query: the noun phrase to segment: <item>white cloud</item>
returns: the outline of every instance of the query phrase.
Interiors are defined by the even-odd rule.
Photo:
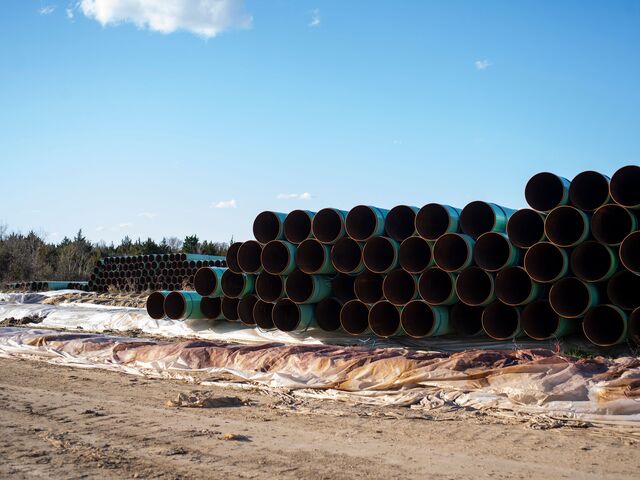
[[[138,217],[141,217],[149,219],[155,218],[159,215],[157,213],[147,212],[143,212],[138,214]]]
[[[42,15],[49,15],[53,13],[55,11],[56,7],[57,6],[51,5],[41,7],[38,11],[38,13]]]
[[[125,223],[121,223],[117,226],[120,228],[128,228],[134,225],[130,222],[123,222]]]
[[[313,197],[312,196],[309,192],[305,192],[300,194],[295,193],[283,194],[285,193],[278,194],[276,198],[279,199],[283,199],[287,200],[290,199],[309,200]]]
[[[252,23],[252,16],[245,12],[243,0],[112,0],[81,0],[79,4],[80,9],[84,15],[97,21],[104,26],[126,22],[134,23],[138,28],[151,30],[167,34],[180,30],[188,31],[205,38],[211,38],[222,32],[236,28],[250,28]]]
[[[308,24],[309,27],[317,27],[320,25],[321,21],[320,14],[320,10],[316,8],[316,9],[312,10],[310,22]]]
[[[74,10],[72,5],[71,5],[67,7],[65,11],[66,16],[69,20],[73,20],[74,18]]]
[[[482,60],[478,60],[474,62],[474,64],[477,70],[485,70],[491,66],[493,64],[488,59],[484,59]]]
[[[237,207],[237,203],[235,199],[230,199],[232,200],[228,200],[216,202],[212,204],[210,208],[223,209],[231,208],[235,208]]]

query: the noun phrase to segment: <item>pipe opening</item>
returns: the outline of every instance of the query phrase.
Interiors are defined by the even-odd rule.
[[[275,302],[283,296],[284,292],[284,282],[283,277],[264,272],[262,272],[256,277],[255,284],[255,291],[259,298],[265,302]]]
[[[255,239],[260,243],[265,244],[273,240],[279,239],[281,236],[282,226],[280,217],[274,212],[268,211],[263,211],[255,219],[253,225],[253,231]]]
[[[496,222],[496,215],[492,207],[488,203],[481,201],[475,201],[466,205],[461,212],[459,222],[463,232],[475,238],[485,233],[493,230]]]
[[[226,297],[222,297],[221,303],[221,307],[222,313],[225,318],[230,321],[236,321],[239,319],[238,310],[239,299],[225,296]]]
[[[285,332],[292,332],[297,328],[301,320],[301,312],[299,306],[289,299],[282,299],[277,302],[274,307],[272,313],[273,322],[276,328]]]
[[[432,262],[432,250],[430,244],[424,239],[420,237],[409,237],[402,242],[399,249],[398,257],[400,266],[405,270],[412,273],[420,273],[427,269]]]
[[[470,247],[463,237],[457,234],[445,234],[437,240],[433,248],[433,253],[436,264],[443,270],[450,272],[461,270],[467,262],[472,252]]]
[[[311,298],[314,292],[314,288],[315,284],[312,276],[299,270],[296,270],[287,277],[285,288],[288,296],[293,302],[300,303],[306,303],[310,297]]]
[[[578,209],[570,206],[561,206],[550,212],[546,218],[545,223],[545,231],[546,235],[551,242],[562,247],[569,247],[578,243],[584,239],[589,228],[588,221]]]
[[[349,236],[358,241],[364,241],[368,239],[376,233],[377,221],[376,213],[368,206],[360,205],[351,209],[347,215],[346,220],[346,230]]]
[[[389,337],[397,334],[401,324],[400,317],[400,313],[397,307],[386,301],[380,301],[371,307],[368,318],[369,326],[375,335],[381,337]]]
[[[319,302],[316,306],[315,314],[318,327],[324,331],[335,331],[339,329],[341,325],[340,322],[340,314],[342,306],[342,302],[341,302],[335,298],[325,298]]]
[[[295,244],[300,243],[311,236],[312,220],[312,215],[308,212],[304,210],[294,210],[286,216],[283,226],[285,238],[290,242]]]
[[[415,219],[415,225],[418,235],[428,240],[436,240],[447,232],[450,226],[451,221],[448,210],[442,204],[431,203],[422,207],[418,212]]]
[[[568,260],[566,254],[559,247],[547,242],[540,242],[531,247],[525,255],[524,262],[524,266],[526,271],[533,280],[544,283],[548,283],[556,280],[566,273]]]
[[[312,221],[312,231],[315,238],[324,243],[335,243],[344,233],[344,218],[340,212],[331,208],[324,208],[317,212]]]
[[[165,317],[164,303],[165,297],[164,293],[158,292],[153,292],[148,296],[146,303],[146,309],[149,316],[154,319],[161,319]]]
[[[576,277],[587,282],[594,282],[604,280],[610,272],[614,266],[615,261],[613,256],[608,247],[595,241],[586,241],[577,246],[573,251],[570,258],[570,262],[571,268]]]
[[[222,312],[221,307],[221,298],[217,297],[207,297],[203,296],[201,300],[200,307],[201,311],[205,318],[210,319],[216,319],[220,316]]]
[[[630,314],[628,326],[629,330],[629,337],[637,344],[635,345],[640,345],[640,309],[636,309]]]
[[[623,309],[632,310],[640,307],[640,276],[626,270],[622,270],[614,275],[609,281],[607,285],[607,294],[612,303]]]
[[[403,309],[401,315],[401,324],[407,334],[412,337],[417,338],[421,338],[430,334],[433,330],[435,326],[435,316],[431,307],[426,303],[419,300],[408,303]]]
[[[418,284],[419,293],[424,300],[430,304],[437,305],[442,304],[449,301],[455,293],[455,279],[451,274],[439,268],[435,267],[427,270],[420,276]]]
[[[253,295],[247,295],[239,301],[237,308],[238,317],[243,324],[250,326],[256,325],[256,323],[253,315],[254,307],[258,300],[257,296]]]
[[[372,304],[377,302],[383,298],[383,283],[384,277],[380,274],[368,271],[365,271],[356,277],[354,283],[354,291],[356,298],[362,302],[369,304]]]
[[[543,172],[537,174],[530,178],[525,187],[525,197],[528,204],[535,210],[544,212],[549,211],[560,205],[566,201],[565,196],[565,185],[560,177],[552,173],[547,172]]]
[[[623,207],[615,204],[608,204],[597,209],[593,215],[591,225],[592,234],[600,242],[611,245],[616,245],[621,243],[627,235],[633,231],[636,223],[633,214]]]
[[[385,298],[394,305],[402,305],[408,303],[416,297],[417,293],[417,282],[415,276],[401,269],[397,269],[389,273],[383,280],[383,293]]]
[[[524,269],[520,267],[510,267],[503,270],[497,274],[495,282],[496,296],[505,304],[514,306],[526,303],[531,297],[535,287],[531,279]]]
[[[481,307],[469,306],[462,303],[457,303],[450,309],[450,320],[456,332],[465,336],[473,336],[481,334],[483,330],[482,323],[482,316],[483,308]]]
[[[385,237],[373,237],[366,242],[363,251],[363,260],[366,267],[373,272],[383,273],[393,268],[397,261],[397,246],[395,242]]]
[[[291,257],[291,251],[284,242],[277,240],[267,243],[262,249],[261,255],[260,257],[262,266],[266,272],[276,275],[281,274],[291,265],[293,260]]]
[[[272,313],[274,304],[258,300],[254,306],[253,315],[256,325],[260,328],[264,330],[269,330],[274,328],[274,325],[272,317]]]
[[[470,267],[459,274],[456,280],[456,293],[461,301],[468,305],[477,306],[487,302],[493,296],[494,284],[493,279],[491,275],[478,267]]]
[[[483,328],[488,336],[497,340],[506,340],[514,337],[518,334],[520,321],[520,313],[518,307],[509,306],[499,302],[495,302],[485,308],[482,317],[482,322]]]
[[[540,300],[527,305],[521,313],[521,320],[523,329],[528,336],[536,340],[544,340],[552,338],[558,332],[560,319],[557,313],[551,307],[548,301]]]
[[[328,252],[324,245],[315,239],[309,239],[302,242],[298,247],[296,255],[296,261],[299,269],[306,273],[315,273],[322,269],[327,259]]]
[[[488,232],[480,236],[476,242],[474,249],[474,259],[476,264],[483,269],[490,271],[496,271],[505,267],[511,256],[512,248],[510,243],[506,236],[500,233],[494,232]]]
[[[184,298],[180,292],[170,292],[166,297],[164,302],[164,306],[165,312],[168,318],[175,320],[179,320],[184,316],[186,309],[186,302]]]
[[[619,309],[611,305],[603,304],[597,306],[590,310],[583,320],[583,331],[588,340],[596,345],[604,347],[611,346],[621,342],[626,337],[626,319],[624,313]]]
[[[357,335],[365,333],[369,326],[368,320],[369,310],[366,304],[358,300],[351,300],[343,305],[340,314],[340,321],[343,329],[348,333],[353,335]]]
[[[354,284],[356,278],[355,276],[339,273],[333,277],[331,283],[333,294],[336,298],[343,302],[346,302],[350,300],[355,298]]]
[[[640,273],[640,231],[636,231],[627,236],[620,245],[620,259],[623,265],[629,270],[635,273]]]
[[[522,209],[517,211],[509,218],[506,229],[509,238],[515,246],[525,249],[530,247],[544,238],[544,219],[541,214],[532,209]]]
[[[233,272],[227,269],[223,274],[221,280],[221,287],[225,296],[235,298],[240,296],[245,288],[246,277],[242,274],[238,274]]]
[[[631,208],[640,205],[640,167],[635,165],[630,165],[621,168],[615,172],[611,179],[610,186],[610,192],[613,199],[620,205]]]
[[[218,287],[218,279],[215,273],[211,268],[207,267],[202,268],[198,269],[194,277],[194,282],[193,280],[194,287],[197,293],[202,296],[205,297],[215,292]]]
[[[350,238],[342,238],[334,245],[331,251],[331,258],[333,265],[337,271],[344,273],[351,273],[356,271],[360,268],[362,259],[362,247],[358,242]]]
[[[258,271],[262,268],[261,260],[262,246],[257,241],[251,240],[243,243],[239,248],[237,257],[238,259],[238,264],[242,271],[249,273],[253,273]]]
[[[583,315],[589,308],[591,301],[591,296],[589,288],[583,282],[576,278],[571,277],[564,278],[555,283],[552,287],[549,294],[549,300],[552,307],[560,316],[571,318],[575,318]]]
[[[586,211],[592,211],[606,203],[609,197],[609,180],[606,176],[594,171],[584,171],[577,175],[571,182],[569,189],[569,197],[572,204],[579,209]]]
[[[404,205],[400,205],[394,207],[389,211],[385,220],[385,229],[389,237],[399,242],[401,242],[415,233],[415,224],[416,210],[412,207]]]

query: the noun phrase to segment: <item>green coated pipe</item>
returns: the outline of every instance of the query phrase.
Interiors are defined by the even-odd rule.
[[[495,279],[493,274],[478,267],[469,267],[461,272],[457,277],[455,287],[458,298],[464,303],[470,306],[486,306],[492,303],[496,299],[495,290]]]
[[[435,243],[433,247],[433,254],[436,265],[443,270],[449,272],[458,272],[465,269],[473,264],[473,252],[475,241],[471,236],[463,234],[449,233],[441,236]]]
[[[222,312],[222,301],[221,297],[212,297],[202,296],[200,303],[200,308],[205,318],[211,320],[224,319],[224,316]]]
[[[496,232],[488,232],[479,236],[476,242],[473,255],[475,264],[487,271],[496,272],[510,266],[519,264],[522,257],[522,250],[514,246],[505,233]]]
[[[401,242],[415,233],[415,219],[416,215],[419,210],[418,207],[403,205],[399,205],[392,208],[388,213],[385,219],[385,230],[387,236],[399,242]]]
[[[418,287],[421,298],[431,305],[437,306],[441,305],[445,306],[454,304],[458,302],[458,297],[455,288],[457,274],[445,271],[437,267],[431,267],[421,274],[418,283]]]
[[[507,235],[512,244],[518,248],[527,249],[539,242],[545,240],[544,226],[545,214],[532,209],[525,208],[516,211],[508,220],[506,229]]]
[[[482,336],[484,332],[482,325],[482,319],[483,307],[472,307],[459,302],[452,306],[449,311],[449,319],[454,331],[458,334],[467,337]]]
[[[412,236],[407,238],[400,244],[398,256],[399,265],[408,272],[418,274],[435,265],[435,261],[432,252],[432,247],[433,243],[421,237],[416,236]]]
[[[637,186],[640,185],[640,166],[636,165],[628,165],[617,170],[613,175],[610,182],[610,192],[611,196],[616,203],[624,207],[636,210],[640,210],[640,191]]]
[[[194,291],[173,291],[168,294],[164,301],[164,309],[168,318],[175,320],[200,319],[205,318],[205,316],[201,310],[200,306],[202,297]]]
[[[383,209],[376,207],[363,205],[359,205],[351,209],[347,215],[345,225],[347,234],[352,238],[358,241],[366,241],[374,237],[384,235],[385,231],[385,220],[389,210]]]
[[[520,307],[506,305],[499,301],[497,301],[484,308],[482,315],[482,325],[486,334],[492,338],[498,340],[508,340],[524,336],[524,332],[521,322],[521,311]]]
[[[254,219],[253,228],[254,237],[260,244],[265,244],[273,240],[280,240],[284,239],[284,224],[287,214],[279,212],[263,211]]]
[[[640,274],[640,231],[635,231],[626,236],[622,242],[619,249],[620,260],[626,269],[636,274]]]
[[[546,236],[552,244],[562,247],[573,247],[583,242],[589,237],[590,231],[590,218],[582,211],[574,207],[568,205],[564,205],[556,208],[547,215],[544,226]]]
[[[497,298],[505,304],[513,306],[519,306],[528,304],[541,296],[544,290],[541,285],[533,281],[523,268],[518,266],[513,266],[502,270],[496,275],[495,282],[495,289]]]
[[[525,188],[525,197],[528,204],[535,210],[541,212],[548,212],[561,205],[565,205],[569,203],[569,193],[570,181],[567,179],[549,172],[541,172],[530,178]]]
[[[298,270],[297,270],[287,277],[285,284],[285,290],[287,295],[293,302],[301,304],[317,303],[321,300],[331,295],[331,280],[329,276],[315,275],[310,275]]]
[[[296,256],[297,246],[289,242],[281,240],[272,240],[263,247],[261,255],[261,262],[265,271],[274,275],[287,275],[294,271],[296,267]]]
[[[576,247],[571,254],[570,259],[571,268],[575,276],[584,281],[589,282],[600,282],[605,281],[612,277],[619,267],[619,262],[618,255],[609,247],[601,243],[594,241],[585,241]]]
[[[415,216],[415,228],[418,235],[426,240],[435,241],[441,236],[447,233],[455,233],[459,231],[459,218],[461,210],[457,208],[447,205],[434,203],[430,203],[422,207]]]
[[[255,278],[255,292],[262,301],[273,303],[285,296],[285,290],[284,286],[286,281],[286,277],[271,274],[266,272],[262,272]]]
[[[592,283],[588,283],[573,277],[566,277],[556,282],[551,288],[549,295],[549,302],[554,311],[560,316],[568,318],[576,318],[584,316],[588,311],[599,303],[600,294],[598,288]]]
[[[158,291],[151,293],[147,299],[146,304],[146,309],[149,316],[154,319],[158,320],[163,318],[166,316],[164,308],[164,301],[167,295],[172,292],[166,290]]]
[[[380,236],[369,238],[365,244],[362,254],[362,258],[366,268],[375,273],[387,273],[398,267],[399,255],[399,246],[398,242],[388,237]]]
[[[594,344],[603,347],[607,347],[622,343],[626,341],[628,333],[628,316],[623,310],[614,305],[606,304],[602,304],[594,307],[587,313],[582,324],[584,333],[588,340]]]
[[[256,276],[244,273],[237,274],[227,269],[223,274],[221,280],[221,285],[224,295],[231,298],[242,298],[245,296],[254,292],[255,277]]]
[[[218,256],[198,254],[186,253],[188,254],[181,254],[181,260],[184,261],[225,261],[227,257],[223,256]]]
[[[592,171],[583,171],[577,175],[571,182],[569,189],[569,199],[571,204],[580,210],[590,212],[595,210],[599,207],[610,202],[609,187],[610,178],[598,172]]]
[[[609,204],[599,207],[594,213],[591,220],[591,231],[595,239],[602,243],[612,246],[620,245],[626,236],[638,229],[638,223],[636,215],[631,210],[616,204]]]
[[[560,338],[579,331],[581,326],[581,320],[576,318],[565,318],[558,315],[551,307],[547,300],[538,300],[527,305],[523,310],[521,314],[521,322],[526,335],[535,340],[547,340],[555,338]]]
[[[332,262],[331,255],[331,246],[322,243],[315,239],[307,239],[299,244],[296,254],[295,262],[300,270],[309,274],[335,274],[336,270]]]
[[[288,214],[283,224],[284,234],[285,238],[290,242],[294,244],[298,244],[307,239],[312,237],[312,222],[316,213],[308,210],[294,210]]]
[[[312,221],[312,233],[316,239],[325,244],[334,244],[344,237],[346,233],[345,223],[348,212],[332,208],[324,208],[317,212]]]
[[[204,297],[220,297],[223,295],[222,284],[221,280],[224,273],[228,269],[220,267],[202,267],[196,271],[194,278],[194,288],[198,294]]]
[[[351,335],[363,335],[370,332],[368,318],[370,306],[358,300],[354,299],[347,302],[343,305],[340,314],[340,322],[344,331]]]
[[[460,213],[459,222],[461,230],[475,239],[484,233],[492,231],[499,232],[505,232],[508,219],[516,211],[493,203],[481,201],[475,201],[466,205]]]
[[[278,300],[273,309],[272,316],[275,327],[280,330],[286,332],[301,332],[305,331],[310,327],[315,325],[315,304],[298,304],[289,299],[285,299]]]
[[[414,338],[419,338],[444,335],[454,331],[449,320],[449,309],[445,307],[432,306],[421,300],[413,300],[405,305],[401,313],[401,323],[404,330],[408,335]]]
[[[403,305],[418,297],[418,276],[410,273],[402,269],[396,269],[386,275],[383,281],[383,293],[385,298],[391,303],[395,305]]]
[[[569,271],[569,256],[566,250],[555,245],[549,242],[539,242],[526,251],[524,259],[524,267],[528,275],[537,282],[544,283],[553,283],[566,276]]]
[[[371,306],[368,316],[369,327],[375,335],[382,338],[386,338],[407,335],[402,326],[401,317],[402,307],[397,306],[383,299]]]
[[[362,257],[363,245],[350,237],[346,237],[339,240],[333,247],[330,254],[332,264],[337,271],[346,274],[358,274],[364,272],[365,268]]]

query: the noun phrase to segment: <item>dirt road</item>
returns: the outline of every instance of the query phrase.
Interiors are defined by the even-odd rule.
[[[285,395],[193,385],[173,380],[153,380],[104,371],[62,367],[35,361],[0,359],[0,476],[4,478],[212,478],[345,479],[349,478],[512,479],[626,479],[638,476],[640,469],[640,436],[609,427],[532,429],[530,422],[465,411],[416,411],[404,408],[373,409],[361,406],[351,407],[338,402],[314,400],[300,402]],[[174,407],[179,394],[196,391],[210,408]],[[230,397],[218,403],[217,397]]]

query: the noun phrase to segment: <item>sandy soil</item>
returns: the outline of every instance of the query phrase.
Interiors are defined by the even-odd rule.
[[[300,400],[276,391],[243,391],[238,389],[195,385],[173,380],[154,380],[100,370],[90,370],[57,366],[37,361],[0,359],[0,478],[198,478],[202,477],[340,479],[346,478],[519,479],[585,478],[590,479],[637,478],[640,462],[637,432],[607,427],[578,428],[571,426],[542,430],[532,428],[546,425],[529,419],[502,418],[471,411],[418,411],[405,408],[371,408],[324,400]],[[184,403],[202,405],[198,408],[178,406]]]

